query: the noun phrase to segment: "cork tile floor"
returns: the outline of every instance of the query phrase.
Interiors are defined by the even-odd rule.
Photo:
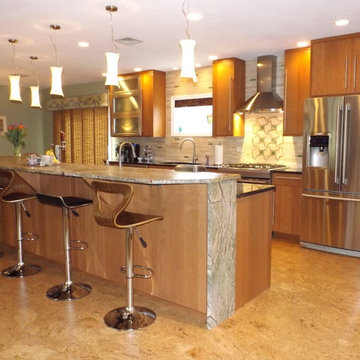
[[[158,314],[155,323],[146,329],[130,333],[124,333],[105,327],[103,317],[107,311],[124,303],[125,289],[113,283],[75,271],[73,279],[87,282],[94,288],[88,297],[72,302],[57,302],[47,299],[44,294],[47,289],[63,280],[63,267],[26,253],[26,259],[43,266],[43,271],[36,275],[21,279],[0,278],[0,359],[34,359],[38,360],[47,359],[140,359],[173,360],[180,359],[293,360],[302,359],[350,360],[360,359],[360,259],[324,253],[300,248],[296,243],[277,239],[273,241],[272,268],[272,284],[271,288],[233,314],[233,316],[216,328],[209,330],[204,328],[204,316],[195,312],[139,293],[135,294],[135,302],[153,309]],[[14,250],[0,245],[5,254],[0,260],[0,268],[6,267],[14,262],[16,255]]]

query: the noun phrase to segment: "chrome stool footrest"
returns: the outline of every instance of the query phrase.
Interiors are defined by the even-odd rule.
[[[134,264],[133,269],[140,269],[144,271],[144,272],[148,272],[148,274],[144,274],[136,273],[133,274],[133,277],[139,278],[146,279],[152,278],[154,276],[154,272],[151,268],[140,265],[135,265]],[[120,270],[121,272],[126,274],[126,266],[121,266]]]
[[[77,240],[70,240],[69,242],[70,247],[69,250],[86,250],[88,247],[88,243],[83,241]]]
[[[23,232],[22,235],[22,240],[27,241],[34,241],[39,240],[40,237],[39,234],[28,232]]]

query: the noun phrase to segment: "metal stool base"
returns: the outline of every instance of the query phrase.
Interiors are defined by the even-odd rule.
[[[15,278],[20,278],[36,274],[42,270],[41,266],[35,265],[29,264],[31,265],[25,264],[20,266],[18,264],[11,266],[8,268],[1,271],[1,274],[6,277]]]
[[[56,301],[69,301],[79,299],[84,297],[88,295],[92,290],[91,286],[87,284],[79,283],[73,283],[67,286],[63,284],[55,286],[47,290],[46,295],[49,298]]]
[[[139,329],[144,328],[150,325],[154,322],[156,318],[156,314],[151,310],[147,308],[143,307],[135,306],[132,311],[128,311],[127,307],[123,307],[114,309],[106,314],[104,318],[104,321],[107,326],[120,330],[130,331]]]

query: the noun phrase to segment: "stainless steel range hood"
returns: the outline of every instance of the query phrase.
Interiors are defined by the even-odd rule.
[[[239,113],[248,112],[271,112],[282,111],[283,107],[283,102],[279,95],[275,92],[276,84],[276,63],[277,61],[276,56],[270,55],[257,57],[257,93],[248,99],[237,111]]]

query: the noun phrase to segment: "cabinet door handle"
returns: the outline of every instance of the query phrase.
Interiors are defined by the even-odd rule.
[[[274,226],[275,222],[275,193],[273,190],[272,195],[272,226]]]
[[[287,129],[287,118],[286,113],[287,107],[286,109],[287,101],[287,86],[288,74],[287,69],[285,69],[285,73],[284,90],[284,102],[283,107],[284,105],[283,120],[283,131]]]
[[[356,84],[357,68],[357,58],[355,55],[354,59],[353,72],[354,70],[353,81],[353,87],[354,89],[356,88]]]
[[[345,61],[345,75],[344,84],[344,88],[347,89],[348,72],[348,59],[346,56]]]
[[[285,180],[301,180],[301,177],[290,177],[292,176],[286,177],[281,176],[277,176],[273,178],[275,179],[274,180],[280,179]]]
[[[231,129],[232,113],[232,103],[231,99],[232,95],[232,90],[233,80],[231,77],[229,80],[229,89],[228,112],[228,130],[230,134]]]

